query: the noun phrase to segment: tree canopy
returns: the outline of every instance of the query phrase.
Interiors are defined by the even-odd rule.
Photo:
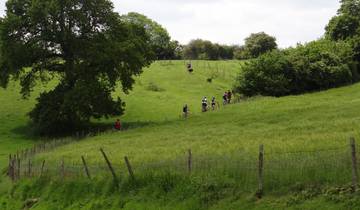
[[[236,46],[232,46],[216,44],[212,43],[211,41],[199,39],[194,39],[196,40],[192,40],[184,47],[183,52],[183,54],[184,58],[189,59],[195,60],[199,59],[206,60],[230,59],[233,59]]]
[[[262,54],[263,54],[272,50],[277,49],[277,47],[276,38],[269,35],[263,32],[259,32],[261,33],[254,33],[245,39],[245,49],[250,57],[255,58]]]
[[[27,0],[8,0],[6,4],[6,14],[0,23],[0,76],[1,86],[5,88],[10,79],[20,80],[22,95],[27,97],[39,81],[46,82],[54,79],[58,82],[55,88],[41,94],[35,107],[29,114],[33,122],[42,133],[49,133],[69,131],[93,118],[107,117],[124,113],[124,104],[119,97],[114,101],[112,94],[120,83],[123,91],[127,93],[131,89],[134,82],[133,76],[141,74],[143,66],[147,66],[153,61],[154,55],[150,44],[150,38],[144,29],[138,25],[123,21],[118,13],[114,12],[113,3],[109,0],[95,0],[91,1],[73,0],[43,0],[39,1]]]
[[[359,62],[358,67],[360,70],[360,0],[342,0],[340,9],[338,10],[338,14],[331,19],[326,27],[326,32],[325,36],[329,39],[335,41],[344,40],[348,42],[352,45],[354,53],[354,59]]]
[[[170,59],[174,57],[174,54],[176,47],[174,49],[174,44],[176,44],[175,42],[171,42],[171,38],[167,30],[158,23],[143,15],[135,12],[131,12],[126,15],[122,16],[122,19],[130,23],[139,25],[140,26],[144,28],[148,34],[150,38],[150,42],[152,46],[158,60]]]

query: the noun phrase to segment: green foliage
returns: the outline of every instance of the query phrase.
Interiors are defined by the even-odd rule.
[[[191,40],[189,44],[184,47],[183,51],[183,55],[185,59],[198,60],[217,60],[222,59],[224,60],[229,59],[233,59],[236,46],[230,46],[215,44],[209,41],[200,39],[195,39],[197,40]]]
[[[354,36],[359,33],[358,32],[360,24],[359,18],[354,17],[347,14],[343,14],[343,15],[333,17],[330,21],[328,25],[326,27],[326,37],[330,38],[332,40],[345,40]]]
[[[360,34],[356,36],[351,39],[350,42],[350,43],[353,48],[354,58],[360,65]]]
[[[247,96],[253,96],[259,94],[263,95],[276,96],[280,96],[285,95],[290,93],[289,87],[290,81],[285,72],[289,71],[290,67],[289,61],[285,58],[284,53],[279,51],[274,51],[259,57],[258,59],[247,62],[243,65],[242,70],[237,79],[237,84],[234,89],[238,92]]]
[[[59,79],[58,86],[54,89],[42,94],[38,100],[37,106],[30,114],[32,120],[42,133],[52,134],[63,129],[70,130],[82,123],[87,123],[91,117],[97,118],[123,114],[123,103],[119,100],[114,101],[111,95],[120,81],[124,92],[131,90],[134,82],[133,76],[142,73],[142,68],[151,63],[153,55],[148,36],[143,28],[135,24],[130,24],[122,21],[119,15],[113,11],[113,5],[110,0],[84,1],[63,1],[57,0],[35,1],[22,1],[8,0],[7,5],[7,12],[0,25],[1,60],[0,79],[2,86],[6,88],[9,78],[19,79],[21,83],[23,96],[28,97],[38,81],[49,82],[49,76],[55,76]]]
[[[123,113],[123,108],[125,105],[118,97],[117,101],[113,101],[110,91],[97,83],[78,82],[75,86],[71,88],[62,84],[58,85],[55,89],[49,92],[41,94],[35,107],[29,114],[30,117],[36,126],[35,129],[41,133],[39,134],[46,134],[48,133],[43,131],[51,131],[51,133],[60,134],[64,135],[87,125],[83,123],[88,123],[91,116],[98,119],[109,113]],[[61,112],[70,113],[75,112],[77,116],[70,118]]]
[[[245,39],[245,46],[244,46],[247,52],[250,56],[250,58],[255,58],[263,54],[272,50],[277,49],[277,47],[276,38],[269,35],[263,32],[259,32],[261,33],[254,33]]]
[[[299,45],[295,48],[291,48],[283,51],[275,51],[265,54],[254,60],[249,61],[243,66],[242,71],[239,75],[235,87],[236,91],[247,96],[261,95],[272,96],[282,96],[292,94],[298,94],[311,91],[326,89],[352,83],[359,80],[359,73],[352,60],[353,53],[349,44],[342,42],[334,42],[326,40],[319,40],[303,45]]]
[[[360,4],[359,0],[342,0],[340,9],[338,11],[338,15],[332,18],[326,28],[326,38],[337,41],[340,40],[345,40],[350,43],[353,49],[354,53],[354,58],[358,63],[358,68],[360,68],[360,49],[359,45],[360,39]]]
[[[126,15],[122,16],[122,19],[127,22],[134,24],[136,24],[145,29],[150,38],[150,42],[158,60],[172,59],[175,58],[175,54],[178,47],[179,47],[179,43],[176,41],[171,41],[171,38],[167,30],[158,23],[141,14],[133,12],[131,12]]]
[[[170,43],[170,47],[168,55],[168,59],[172,59],[179,60],[183,59],[183,50],[184,46],[182,45],[177,41],[171,41]]]
[[[247,50],[246,50],[245,46],[239,46],[241,47],[236,48],[234,52],[234,58],[238,60],[245,60],[251,58],[251,56]]]
[[[360,4],[359,0],[341,0],[341,6],[339,10],[338,9],[338,13],[342,14],[346,13],[354,17],[356,17],[360,18]]]

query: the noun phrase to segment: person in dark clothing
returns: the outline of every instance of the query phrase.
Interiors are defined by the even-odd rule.
[[[188,110],[188,106],[186,103],[183,107],[183,114],[184,118],[187,118],[188,116],[189,108]]]
[[[202,112],[206,112],[207,110],[208,104],[207,99],[205,96],[202,100]]]
[[[214,96],[212,98],[211,104],[212,110],[215,110],[216,104],[216,100]]]
[[[226,91],[223,96],[223,104],[226,105],[228,101],[227,97],[228,95]]]
[[[188,72],[191,73],[194,71],[191,63],[188,63],[187,66]]]
[[[230,104],[231,102],[232,97],[232,93],[229,89],[228,91],[227,94],[227,103]]]

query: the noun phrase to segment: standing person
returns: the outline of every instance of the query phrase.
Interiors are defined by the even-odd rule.
[[[193,72],[193,68],[191,63],[189,63],[187,64],[187,68],[190,74],[191,73]]]
[[[226,91],[223,96],[223,105],[226,105],[228,101],[227,97],[228,95]]]
[[[207,111],[207,107],[208,105],[207,102],[208,104],[207,99],[205,96],[202,100],[202,112],[206,112]]]
[[[229,105],[231,102],[232,97],[232,93],[229,89],[227,93],[227,99],[229,101],[227,101]]]
[[[216,101],[214,100],[216,100],[214,96],[212,98],[211,104],[213,112],[214,111],[216,106]]]
[[[117,119],[114,125],[114,128],[117,130],[121,130],[121,124],[120,119]]]
[[[188,110],[188,106],[186,103],[183,108],[183,114],[184,118],[187,118],[188,116],[189,108]]]

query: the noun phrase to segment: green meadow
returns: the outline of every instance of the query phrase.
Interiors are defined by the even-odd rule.
[[[349,193],[349,183],[351,183],[351,160],[349,148],[349,138],[354,137],[360,142],[360,84],[316,93],[279,98],[265,97],[255,97],[205,113],[201,113],[201,98],[215,96],[220,104],[223,92],[231,88],[235,78],[241,67],[241,62],[233,61],[193,61],[195,72],[189,75],[184,61],[158,61],[145,70],[143,74],[137,78],[133,91],[128,95],[117,93],[126,103],[126,114],[121,117],[125,130],[118,133],[111,130],[112,124],[117,117],[98,121],[94,120],[95,125],[107,126],[109,130],[77,141],[69,137],[71,143],[51,151],[39,154],[34,157],[34,164],[38,166],[45,159],[49,172],[49,176],[21,181],[11,188],[4,177],[1,185],[9,188],[8,194],[0,195],[0,209],[19,209],[28,198],[39,198],[39,202],[30,209],[248,209],[355,209],[360,202],[356,194]],[[6,168],[8,154],[30,146],[43,139],[32,134],[26,114],[34,105],[34,100],[41,89],[37,89],[29,100],[21,100],[18,86],[14,84],[6,90],[0,90],[0,119],[2,123],[0,130],[0,160],[1,168]],[[259,145],[264,145],[264,185],[265,197],[259,200],[254,197],[257,187],[257,164]],[[119,177],[119,188],[115,187],[99,150],[101,147],[106,151]],[[69,170],[73,170],[77,177],[62,180],[57,177],[60,160],[64,160]],[[87,180],[84,176],[80,158],[82,154],[86,159],[93,177],[92,181]],[[130,180],[124,162],[124,156],[128,157],[133,167],[136,180]],[[191,114],[187,120],[180,117],[183,104],[189,104]],[[190,148],[193,156],[193,167],[190,175],[187,170],[187,153]]]

